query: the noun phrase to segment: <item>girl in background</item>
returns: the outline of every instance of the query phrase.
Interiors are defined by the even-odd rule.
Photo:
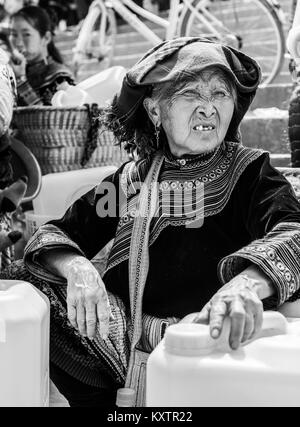
[[[55,26],[55,22],[43,8],[36,6],[28,6],[23,8],[13,15],[11,21],[11,32],[10,41],[12,49],[12,66],[17,80],[18,104],[23,106],[40,104],[47,105],[51,105],[51,100],[54,94],[57,90],[64,89],[67,84],[74,84],[74,80],[71,71],[63,64],[63,60],[53,41],[53,34]]]

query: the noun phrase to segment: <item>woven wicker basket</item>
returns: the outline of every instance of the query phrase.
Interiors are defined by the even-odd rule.
[[[107,165],[114,165],[118,166],[128,159],[127,153],[122,149],[114,144],[113,134],[103,129],[97,120],[99,114],[99,110],[95,105],[91,106],[86,105],[78,108],[69,107],[59,108],[55,107],[41,106],[19,107],[15,108],[13,118],[13,127],[18,130],[18,136],[36,157],[41,167],[42,174],[67,171],[76,169],[102,166]]]

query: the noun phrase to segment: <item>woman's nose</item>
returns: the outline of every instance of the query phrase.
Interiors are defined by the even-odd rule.
[[[14,38],[14,43],[17,48],[22,47],[23,47],[24,43],[23,42],[23,38],[20,36]]]
[[[204,100],[199,103],[197,111],[198,111],[198,114],[203,115],[208,118],[214,115],[215,113],[215,108],[212,102],[207,100],[208,101],[204,101]]]

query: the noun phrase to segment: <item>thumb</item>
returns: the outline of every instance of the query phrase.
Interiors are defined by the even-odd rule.
[[[195,318],[193,322],[196,323],[205,324],[209,324],[210,312],[211,304],[209,303],[208,302],[198,314]]]

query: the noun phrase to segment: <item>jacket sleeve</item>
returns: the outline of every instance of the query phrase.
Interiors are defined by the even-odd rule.
[[[269,298],[264,301],[266,308],[275,308],[291,298],[300,287],[300,205],[290,184],[282,174],[270,165],[268,154],[263,156],[247,168],[246,173],[241,177],[243,181],[241,186],[242,192],[241,212],[251,239],[249,244],[221,260],[218,267],[219,276],[223,285],[242,271],[250,264],[256,264],[271,280],[277,291],[275,296]]]
[[[118,192],[116,190],[118,187],[119,173],[117,170],[116,173],[108,177],[99,185],[81,197],[69,208],[61,219],[51,221],[39,228],[29,241],[24,252],[24,262],[31,273],[44,279],[57,282],[62,280],[45,270],[39,263],[39,254],[43,251],[48,251],[52,249],[64,249],[74,251],[91,259],[114,237],[119,220]]]

